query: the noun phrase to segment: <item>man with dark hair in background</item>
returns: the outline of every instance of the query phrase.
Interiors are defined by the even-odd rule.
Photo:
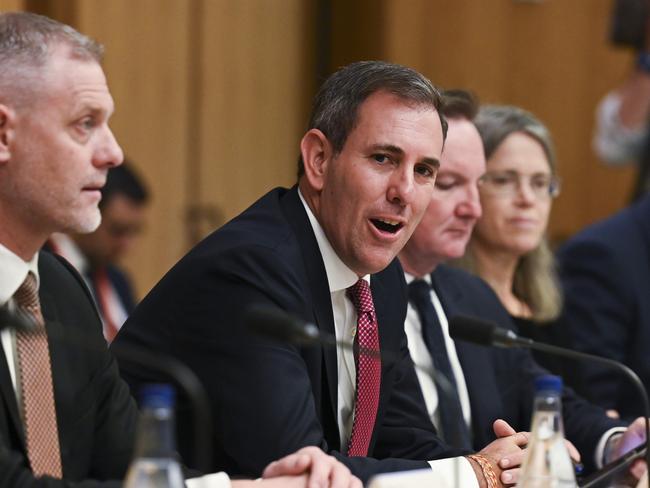
[[[147,205],[149,197],[146,187],[135,171],[131,162],[127,161],[121,165],[108,171],[106,185],[101,189],[102,197],[99,206],[102,216],[102,222],[95,232],[84,234],[53,234],[48,242],[49,250],[61,255],[76,268],[84,278],[93,294],[102,319],[106,341],[111,342],[115,335],[135,306],[136,302],[130,278],[119,266],[120,260],[131,250],[145,223]]]
[[[377,61],[351,63],[328,78],[316,97],[308,130],[302,138],[298,183],[292,189],[275,188],[234,219],[202,241],[166,275],[136,309],[111,345],[118,352],[122,345],[135,345],[174,355],[193,368],[208,390],[216,420],[214,435],[217,446],[214,468],[254,476],[272,459],[303,446],[314,445],[335,456],[364,481],[376,473],[430,467],[451,484],[488,486],[487,480],[508,474],[515,483],[517,470],[503,472],[498,461],[508,455],[511,468],[518,467],[528,435],[514,432],[505,422],[496,423],[497,439],[477,455],[452,458],[471,451],[449,448],[439,440],[427,415],[407,348],[403,325],[407,302],[403,273],[395,257],[412,233],[430,201],[444,140],[445,122],[439,111],[439,94],[427,79],[410,68]],[[252,304],[264,304],[296,315],[344,341],[356,341],[357,351],[282,343],[254,336],[245,326],[245,313]],[[121,371],[133,386],[152,377],[125,364]]]

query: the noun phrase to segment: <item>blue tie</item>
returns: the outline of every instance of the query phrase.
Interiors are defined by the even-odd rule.
[[[420,319],[424,340],[431,355],[435,371],[445,377],[453,387],[453,391],[449,392],[443,391],[436,382],[438,397],[438,407],[442,436],[447,443],[455,447],[472,449],[468,428],[464,420],[456,383],[447,351],[443,331],[431,299],[431,287],[426,281],[419,279],[409,283],[409,299],[414,306]]]

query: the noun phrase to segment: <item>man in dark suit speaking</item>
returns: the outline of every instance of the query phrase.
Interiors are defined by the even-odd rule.
[[[326,81],[316,98],[308,132],[302,138],[298,185],[291,189],[275,189],[195,247],[161,280],[128,320],[112,345],[118,351],[122,344],[137,345],[174,355],[192,367],[207,387],[213,406],[217,447],[213,468],[255,476],[269,460],[308,444],[331,453],[364,480],[379,472],[429,467],[451,476],[456,460],[447,458],[467,451],[451,450],[438,439],[428,418],[407,349],[403,326],[407,300],[402,270],[394,258],[410,236],[430,201],[443,144],[445,122],[438,112],[439,94],[426,78],[411,69],[382,62],[357,62],[338,71]],[[344,340],[355,340],[359,350],[382,350],[384,357],[320,347],[302,347],[260,339],[247,332],[243,319],[247,307],[257,303],[273,305],[314,323],[322,330]],[[507,453],[517,466],[527,435],[515,433],[504,423],[498,425],[497,440],[478,455],[458,459],[461,483],[486,484],[485,474],[499,477],[498,460]],[[125,365],[123,375],[134,385],[143,380],[143,375]]]
[[[103,339],[100,319],[84,282],[67,262],[39,250],[51,232],[91,232],[100,224],[100,191],[106,180],[107,170],[120,164],[124,156],[107,123],[114,107],[100,63],[102,47],[73,29],[45,17],[26,13],[1,13],[0,18],[0,302],[1,311],[0,326],[5,327],[19,313],[35,332],[3,330],[0,335],[0,488],[119,487],[131,460],[136,408]],[[344,488],[360,486],[344,466],[312,447],[271,465],[264,474],[275,478],[260,482],[233,482],[232,488],[248,486],[305,487],[308,480]],[[222,473],[203,480],[207,488],[231,486]]]

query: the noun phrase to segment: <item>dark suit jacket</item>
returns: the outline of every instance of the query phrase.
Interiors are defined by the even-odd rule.
[[[33,477],[26,456],[24,433],[3,349],[0,348],[0,479],[0,487],[14,488],[105,487],[121,486],[119,482],[81,480],[113,480],[123,478],[131,458],[136,415],[136,407],[130,396],[128,386],[120,379],[115,362],[109,353],[102,334],[102,327],[87,289],[76,272],[68,264],[43,251],[39,257],[40,299],[49,339],[64,481]]]
[[[565,305],[561,320],[564,326],[568,327],[576,349],[621,361],[634,370],[645,384],[650,389],[650,354],[648,350],[650,343],[650,194],[636,204],[584,230],[565,244],[558,253],[561,267],[561,276],[565,294]],[[635,417],[643,414],[641,401],[635,389],[616,371],[584,362],[578,371],[579,383],[585,395],[604,407],[617,409],[624,417]]]
[[[378,319],[381,349],[395,358],[382,360],[382,383],[378,413],[370,450],[373,458],[348,458],[342,455],[336,418],[337,398],[337,361],[335,349],[314,346],[303,347],[260,339],[247,332],[242,317],[247,307],[254,303],[272,304],[314,323],[323,331],[334,335],[334,323],[327,277],[316,240],[296,189],[274,189],[238,217],[200,243],[173,268],[141,303],[121,330],[111,347],[119,351],[121,344],[135,344],[175,356],[193,369],[203,382],[211,399],[215,423],[214,436],[217,447],[212,468],[239,475],[258,476],[266,464],[303,446],[316,445],[336,456],[364,480],[378,472],[428,467],[424,461],[453,454],[438,439],[428,418],[408,353],[403,326],[407,301],[402,271],[397,261],[370,279]],[[142,373],[126,366],[121,372],[132,385],[144,380]],[[180,431],[181,453],[188,450],[187,437]]]
[[[508,349],[481,346],[456,340],[456,346],[469,393],[472,416],[474,447],[478,449],[495,439],[491,425],[497,417],[504,419],[517,430],[529,430],[533,407],[535,377],[549,373],[537,364],[528,350],[520,349]],[[469,315],[494,322],[500,326],[515,329],[508,314],[491,288],[479,278],[458,269],[440,264],[431,275],[433,284],[448,318],[458,315]],[[624,424],[606,417],[604,410],[583,400],[569,388],[565,388],[562,400],[566,437],[573,442],[582,454],[586,470],[594,468],[594,450],[602,434],[609,429]]]

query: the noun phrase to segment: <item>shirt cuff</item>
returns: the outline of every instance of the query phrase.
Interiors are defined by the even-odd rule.
[[[226,473],[220,472],[206,475],[196,478],[187,479],[185,482],[187,488],[231,488],[230,479]]]
[[[444,486],[454,487],[459,486],[470,488],[478,488],[479,484],[474,471],[469,461],[464,457],[454,457],[440,460],[428,461],[431,469],[437,473],[445,482]]]
[[[600,469],[606,464],[605,455],[608,454],[607,449],[607,443],[611,440],[613,436],[624,433],[627,429],[624,427],[616,427],[610,429],[603,434],[600,439],[597,445],[594,453],[595,459],[595,464],[598,469]],[[609,459],[608,462],[612,462]]]

